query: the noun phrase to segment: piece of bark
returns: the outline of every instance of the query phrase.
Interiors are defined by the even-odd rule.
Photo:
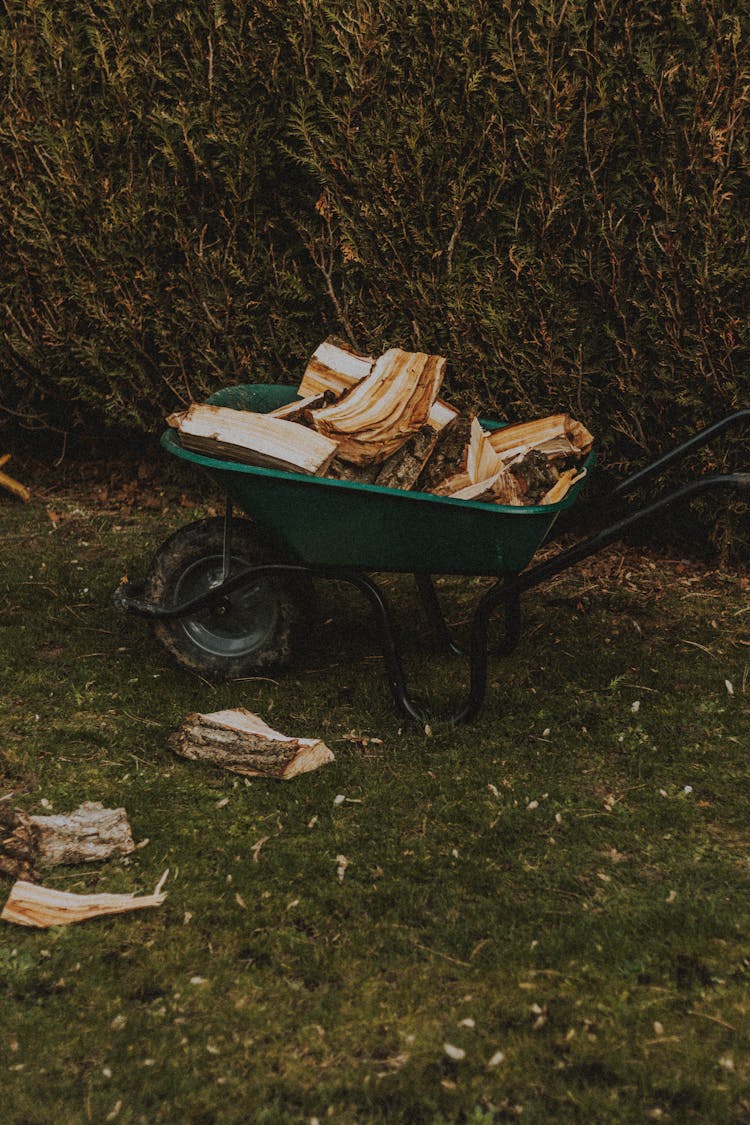
[[[215,406],[210,404],[192,404],[188,410],[169,416],[167,423],[178,431],[181,444],[186,448],[212,457],[227,458],[243,463],[312,475],[323,475],[337,450],[337,442],[315,431],[286,420],[267,415]]]
[[[25,880],[34,878],[36,873],[36,865],[38,857],[38,841],[39,831],[27,814],[4,803],[0,805],[0,872],[13,878]]]
[[[379,486],[405,490],[412,489],[429,458],[438,440],[438,432],[428,423],[406,440],[382,465],[374,478],[374,483]]]
[[[86,802],[69,814],[34,816],[28,818],[38,831],[37,843],[39,863],[50,866],[104,861],[114,856],[122,856],[131,853],[135,847],[125,808],[107,809],[99,802]]]
[[[138,896],[131,894],[78,894],[59,891],[23,880],[17,881],[13,886],[0,916],[1,920],[29,927],[46,928],[52,926],[70,924],[105,915],[123,913],[161,905],[167,896],[161,891],[168,872],[165,872],[152,895]]]
[[[332,479],[358,483],[373,483],[380,470],[379,464],[356,465],[335,457],[326,471],[326,477]]]
[[[333,406],[312,412],[316,430],[338,443],[337,456],[356,464],[380,463],[397,450],[409,436],[427,423],[444,373],[445,358],[424,353],[409,353],[395,347],[379,358],[369,376],[362,380]]]
[[[439,434],[437,443],[424,469],[415,484],[415,489],[424,492],[436,492],[443,483],[458,473],[461,469],[470,436],[471,418],[460,414],[447,424]]]
[[[206,762],[246,776],[263,776],[288,780],[334,760],[333,752],[320,740],[290,737],[272,729],[258,716],[242,708],[206,714],[196,713],[189,714],[178,731],[168,739],[175,752],[191,760]]]

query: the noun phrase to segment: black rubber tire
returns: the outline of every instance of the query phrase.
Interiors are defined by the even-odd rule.
[[[313,600],[311,579],[295,577],[264,579],[230,596],[228,605],[181,618],[157,620],[153,627],[156,638],[181,665],[212,678],[226,679],[285,667],[292,658],[296,634]],[[155,555],[144,587],[147,600],[163,606],[176,605],[204,592],[219,581],[222,567],[224,519],[209,518],[184,526],[163,543]],[[283,555],[261,528],[248,521],[235,518],[232,528],[231,575],[247,566],[283,561]]]

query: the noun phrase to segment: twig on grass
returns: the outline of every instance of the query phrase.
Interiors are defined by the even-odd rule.
[[[690,1009],[687,1014],[710,1021],[725,1029],[735,1033],[737,1032],[737,1028],[729,1023],[719,1018],[706,1013]]]

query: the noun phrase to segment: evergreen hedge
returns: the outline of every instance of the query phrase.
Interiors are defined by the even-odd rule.
[[[747,400],[749,22],[746,2],[623,0],[277,0],[190,2],[139,0],[6,0],[0,16],[0,217],[2,344],[0,406],[59,426],[117,424],[152,429],[175,404],[236,381],[294,381],[313,347],[331,331],[375,351],[395,343],[450,356],[449,396],[506,417],[568,407],[602,436],[609,459],[626,468]],[[742,448],[739,440],[716,453],[717,467]]]

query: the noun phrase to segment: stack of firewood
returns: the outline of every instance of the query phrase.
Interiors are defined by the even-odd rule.
[[[446,362],[443,357],[392,348],[377,358],[357,355],[345,344],[330,338],[317,348],[304,373],[295,402],[264,415],[198,403],[168,419],[184,447],[207,456],[232,459],[244,463],[398,489],[415,490],[452,498],[515,506],[556,503],[585,473],[582,464],[594,440],[584,425],[565,414],[486,430],[477,417],[463,415],[438,397]]]

